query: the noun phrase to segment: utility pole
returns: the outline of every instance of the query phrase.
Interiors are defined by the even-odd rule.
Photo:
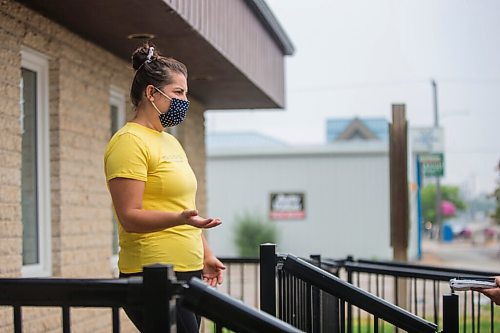
[[[440,225],[442,219],[441,212],[441,203],[442,199],[440,183],[440,175],[436,176],[436,200],[435,204],[436,208],[436,221],[435,221],[437,225]],[[433,91],[434,122],[434,126],[437,130],[439,127],[438,101],[437,90],[437,85],[434,79],[431,80]]]
[[[391,236],[391,245],[393,248],[393,260],[403,262],[408,261],[409,211],[408,170],[408,148],[407,135],[408,127],[406,119],[406,111],[404,103],[397,105],[392,105],[392,122],[389,126],[390,140],[389,144],[390,188],[390,214]],[[396,300],[395,304],[409,310],[408,303],[408,284],[406,279],[395,279]]]
[[[393,259],[397,261],[407,261],[408,236],[409,224],[408,183],[408,166],[407,157],[408,153],[406,112],[404,104],[396,104],[392,106],[392,122],[389,127],[390,135],[390,208],[391,232],[391,245],[393,248]]]

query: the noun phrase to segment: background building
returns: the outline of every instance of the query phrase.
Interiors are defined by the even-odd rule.
[[[260,215],[265,223],[273,223],[277,227],[279,235],[278,247],[279,251],[302,256],[319,253],[324,256],[337,258],[352,255],[368,258],[390,259],[392,254],[389,237],[389,163],[387,133],[387,121],[385,121],[385,134],[378,138],[379,133],[370,129],[373,121],[354,118],[348,121],[332,119],[327,127],[336,129],[336,134],[327,136],[337,138],[327,145],[298,147],[279,144],[267,137],[246,134],[240,137],[234,133],[209,134],[207,139],[208,149],[207,173],[208,211],[210,215],[222,217],[223,223],[216,232],[210,233],[210,241],[217,254],[234,257],[237,253],[233,240],[237,216],[247,213]],[[276,199],[286,203],[283,211],[276,207]],[[231,138],[231,144],[218,144],[224,138]],[[289,202],[302,201],[294,208]]]

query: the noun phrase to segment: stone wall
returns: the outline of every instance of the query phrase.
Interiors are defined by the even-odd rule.
[[[111,201],[106,187],[103,171],[103,153],[110,136],[111,123],[109,102],[111,85],[117,87],[128,93],[133,73],[128,63],[33,11],[16,2],[7,0],[0,3],[0,277],[20,277],[22,265],[21,178],[21,143],[20,108],[21,48],[26,47],[46,55],[49,59],[49,108],[50,166],[52,250],[52,277],[86,277],[90,278],[111,277],[112,235]],[[194,101],[188,120],[179,131],[180,139],[186,150],[198,178],[199,186],[198,200],[200,211],[205,212],[205,195],[203,107]],[[61,309],[56,309],[23,307],[24,332],[59,332],[61,328]],[[107,309],[74,309],[71,313],[73,332],[110,332],[111,311]],[[12,309],[0,306],[0,332],[12,332]],[[126,319],[122,321],[122,331],[133,331]]]

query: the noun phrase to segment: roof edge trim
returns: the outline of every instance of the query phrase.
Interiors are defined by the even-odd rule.
[[[294,55],[295,49],[290,39],[274,15],[269,7],[264,0],[244,0],[257,17],[264,25],[269,31],[282,50],[285,55]]]

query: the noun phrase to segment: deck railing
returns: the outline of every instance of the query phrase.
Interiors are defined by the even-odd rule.
[[[150,333],[165,332],[176,332],[175,317],[176,297],[187,308],[215,322],[220,329],[226,328],[239,332],[257,333],[264,332],[301,332],[301,331],[278,319],[245,304],[208,286],[198,279],[187,281],[176,281],[171,266],[161,265],[153,265],[144,268],[143,277],[132,277],[124,279],[73,279],[51,278],[0,278],[0,305],[13,307],[13,323],[15,333],[21,333],[23,328],[22,307],[27,306],[62,307],[62,325],[64,333],[71,333],[71,308],[82,307],[112,308],[112,332],[120,332],[120,325],[118,311],[120,307],[131,306],[143,308],[144,332]]]
[[[330,319],[332,323],[328,331],[333,332],[351,332],[353,327],[348,325],[346,309],[353,305],[369,314],[372,319],[371,323],[365,323],[368,329],[372,328],[376,332],[387,325],[413,333],[438,332],[436,325],[347,282],[328,272],[304,260],[289,254],[285,255],[276,253],[276,247],[272,244],[263,244],[261,248],[260,260],[261,300],[261,309],[285,321],[302,330],[309,332],[325,332],[323,322]],[[445,307],[445,320],[448,328],[453,326],[454,319],[451,315],[455,309]],[[452,306],[456,295],[445,296],[447,306]],[[324,298],[319,295],[329,296],[332,307],[325,307]],[[453,329],[447,329],[446,333],[454,332]]]

